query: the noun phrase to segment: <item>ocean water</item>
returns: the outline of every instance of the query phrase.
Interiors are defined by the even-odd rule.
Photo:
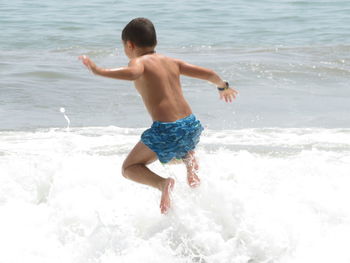
[[[240,263],[349,262],[350,210],[347,204],[350,164],[350,1],[301,1],[297,0],[229,1],[127,1],[32,1],[14,0],[10,2],[0,2],[0,177],[0,262],[75,262],[163,262]],[[154,22],[158,35],[158,52],[213,69],[239,91],[239,97],[230,105],[220,101],[215,87],[203,81],[184,77],[182,81],[184,93],[196,115],[206,128],[197,149],[202,185],[193,191],[186,184],[184,165],[163,166],[158,162],[151,164],[150,168],[165,177],[171,176],[176,179],[171,210],[167,216],[159,213],[160,192],[121,177],[121,165],[128,153],[138,141],[143,130],[151,125],[151,121],[132,83],[92,76],[76,57],[87,53],[99,66],[118,67],[127,64],[120,39],[120,32],[127,22],[138,16],[148,17]]]

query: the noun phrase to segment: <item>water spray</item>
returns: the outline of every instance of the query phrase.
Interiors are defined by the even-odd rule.
[[[70,121],[70,120],[66,114],[65,113],[65,109],[66,108],[62,107],[61,106],[60,111],[63,115],[67,122],[67,126],[66,130],[69,131]]]

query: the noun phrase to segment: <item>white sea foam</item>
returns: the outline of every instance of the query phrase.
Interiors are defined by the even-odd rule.
[[[158,162],[151,164],[150,168],[163,176],[172,176],[176,178],[172,208],[168,215],[161,215],[159,209],[160,193],[156,190],[127,180],[121,176],[120,167],[128,152],[139,139],[142,129],[123,129],[114,127],[92,128],[72,128],[70,133],[63,129],[38,130],[31,132],[0,132],[0,244],[2,248],[0,262],[164,262],[349,262],[350,256],[346,247],[350,240],[350,209],[346,202],[350,196],[348,189],[350,164],[350,131],[345,129],[340,130],[320,129],[249,129],[233,131],[205,131],[197,150],[200,167],[201,186],[194,190],[186,185],[184,165],[163,166]]]

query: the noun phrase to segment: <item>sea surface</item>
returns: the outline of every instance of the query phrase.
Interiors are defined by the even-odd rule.
[[[154,1],[81,1],[48,1],[0,0],[0,248],[0,262],[12,263],[33,262],[81,263],[142,262],[257,263],[350,262],[350,210],[349,206],[350,162],[350,1],[302,1],[294,0],[230,1],[194,0]],[[97,77],[88,72],[76,57],[86,53],[101,67],[120,67],[129,63],[123,52],[120,34],[124,26],[134,17],[147,17],[154,22],[158,36],[157,52],[213,69],[240,92],[234,103],[226,103],[220,100],[215,86],[205,81],[182,77],[183,91],[195,114],[205,128],[197,149],[202,184],[197,190],[187,187],[184,166],[153,163],[149,167],[162,176],[176,178],[171,211],[165,216],[159,212],[160,191],[124,179],[120,173],[123,160],[152,121],[131,82]]]

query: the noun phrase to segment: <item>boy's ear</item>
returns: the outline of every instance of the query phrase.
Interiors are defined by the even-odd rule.
[[[130,48],[134,49],[135,48],[135,44],[132,42],[128,40],[127,39],[126,45]]]

